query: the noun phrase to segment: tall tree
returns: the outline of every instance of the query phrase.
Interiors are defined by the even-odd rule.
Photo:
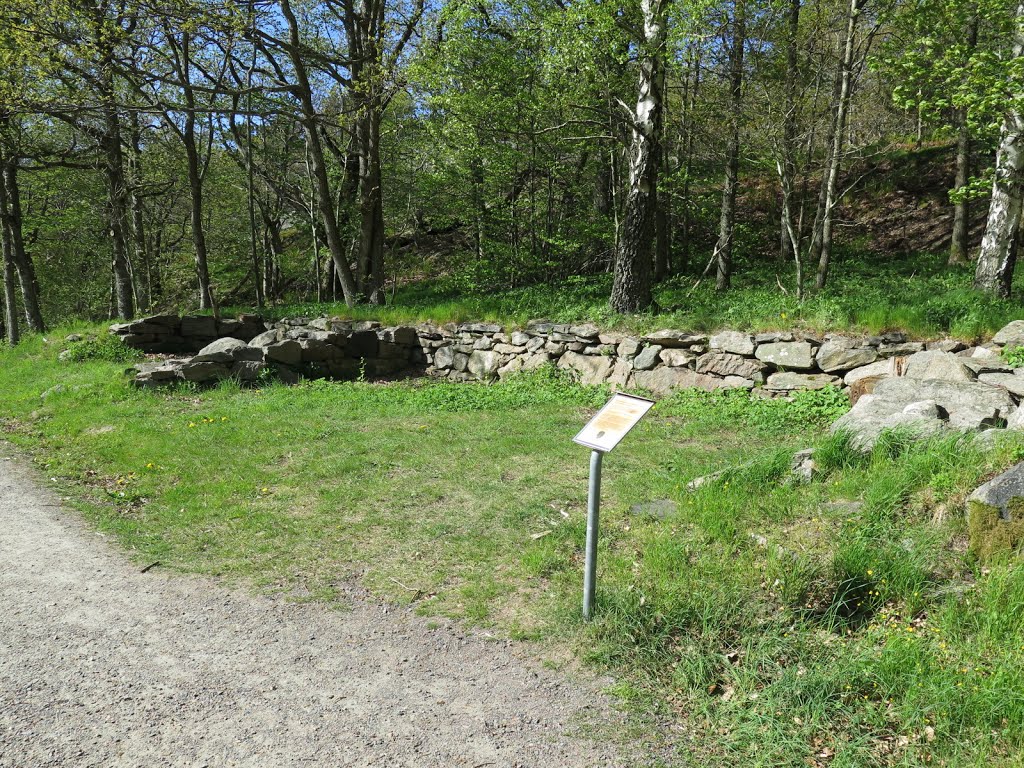
[[[635,109],[626,108],[631,128],[631,140],[627,191],[625,200],[623,225],[619,240],[610,305],[614,310],[622,313],[643,311],[653,304],[651,285],[652,247],[656,220],[658,183],[661,160],[663,101],[661,72],[666,58],[668,0],[641,0],[643,37],[640,43],[638,88]]]
[[[730,286],[732,271],[732,261],[735,225],[735,214],[740,155],[740,128],[742,119],[743,69],[744,51],[746,43],[746,0],[735,0],[731,25],[731,42],[729,48],[729,130],[726,149],[725,174],[720,212],[718,241],[715,247],[717,254],[716,279],[716,290],[722,291]]]
[[[1022,208],[1024,192],[1024,91],[1018,81],[1006,96],[1007,108],[1003,118],[1000,141],[996,156],[995,177],[987,222],[976,269],[974,285],[977,289],[1005,298],[1010,296],[1020,237]],[[1020,2],[1016,12],[1016,32],[1012,58],[1019,62],[1024,54],[1024,2]]]

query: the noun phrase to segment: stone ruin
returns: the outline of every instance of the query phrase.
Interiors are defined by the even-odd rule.
[[[899,426],[929,433],[945,429],[971,430],[1024,426],[1024,368],[1013,368],[1001,353],[1004,348],[1024,347],[1024,321],[1014,321],[985,344],[971,347],[957,340],[911,341],[901,332],[870,337],[725,331],[711,335],[666,329],[643,335],[604,332],[592,324],[563,324],[536,320],[514,331],[489,323],[383,327],[378,322],[301,317],[270,322],[250,314],[227,320],[203,316],[162,315],[112,326],[110,331],[141,351],[165,356],[136,365],[135,385],[149,387],[180,381],[207,383],[229,378],[252,383],[267,375],[291,383],[303,378],[349,380],[362,376],[377,377],[426,375],[460,381],[489,381],[550,364],[573,373],[581,383],[645,390],[662,397],[680,389],[746,389],[758,396],[784,396],[796,391],[836,386],[848,392],[854,407],[833,428],[853,431],[864,447],[869,447],[883,430]]]

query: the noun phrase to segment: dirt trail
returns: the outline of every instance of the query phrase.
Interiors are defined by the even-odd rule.
[[[644,762],[623,756],[615,746],[579,735],[595,724],[606,734],[622,722],[604,697],[517,654],[517,647],[446,627],[434,628],[408,612],[353,597],[351,610],[343,612],[229,591],[206,579],[164,575],[157,568],[146,574],[67,510],[0,444],[0,767],[13,768],[44,766],[267,766],[383,766],[510,767],[633,766]]]

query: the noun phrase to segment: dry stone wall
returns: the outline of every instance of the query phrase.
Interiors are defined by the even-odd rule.
[[[353,322],[327,318],[294,318],[267,323],[254,314],[226,321],[202,317],[162,315],[110,327],[126,343],[147,352],[173,356],[140,363],[136,381],[142,387],[177,380],[203,382],[232,377],[251,382],[267,371],[287,381],[308,378],[352,379],[357,376],[432,375],[461,381],[497,379],[550,364],[572,372],[585,384],[608,383],[617,388],[641,388],[662,396],[682,388],[742,388],[768,396],[831,386],[848,388],[854,400],[871,391],[879,380],[898,377],[978,382],[1007,391],[1015,404],[1024,394],[1024,369],[1013,370],[998,354],[1003,346],[1024,346],[1024,320],[1009,325],[987,345],[968,347],[957,340],[911,341],[899,332],[872,337],[726,331],[712,335],[667,329],[640,336],[605,332],[591,324],[571,325],[536,320],[517,330],[486,323],[384,327],[375,322]]]

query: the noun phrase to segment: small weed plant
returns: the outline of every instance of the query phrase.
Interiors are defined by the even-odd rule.
[[[72,362],[99,361],[118,363],[130,362],[141,359],[142,355],[139,351],[127,345],[118,337],[109,334],[101,333],[88,336],[79,341],[71,342],[67,349],[65,359]]]

